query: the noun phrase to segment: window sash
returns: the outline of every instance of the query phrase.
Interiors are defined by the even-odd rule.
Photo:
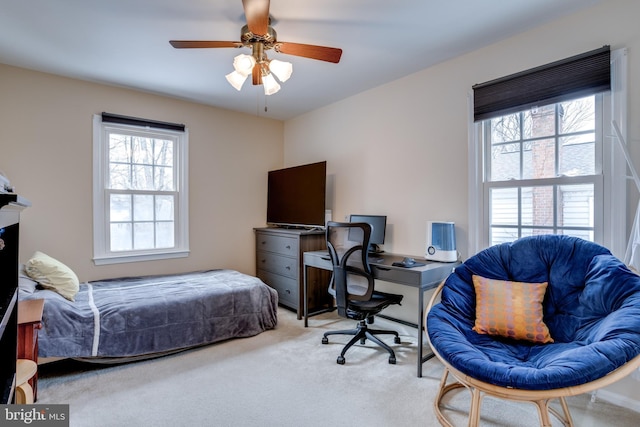
[[[603,199],[603,190],[604,178],[601,174],[594,176],[566,177],[512,181],[488,182],[484,184],[483,197],[485,201],[487,223],[486,232],[487,246],[499,243],[492,238],[495,228],[512,229],[516,237],[512,240],[531,234],[524,231],[529,230],[536,230],[540,233],[567,234],[578,235],[593,241],[602,241],[602,232],[604,224],[604,209],[598,207],[596,201]],[[567,223],[567,218],[570,213],[570,205],[560,204],[560,190],[571,188],[578,189],[582,187],[591,187],[593,191],[593,204],[590,200],[587,203],[590,209],[589,213],[588,225],[580,224],[575,220]],[[535,222],[532,212],[527,212],[527,206],[523,206],[523,200],[526,200],[522,193],[531,189],[551,189],[552,204],[548,210],[549,218],[543,222]],[[501,221],[496,221],[495,214],[496,203],[492,196],[493,190],[502,190],[513,189],[517,195],[517,203],[511,206],[514,212],[512,218]],[[531,220],[527,219],[531,216]]]
[[[547,130],[539,135],[525,135],[525,126],[528,110],[524,110],[510,115],[517,117],[518,122],[516,126],[519,135],[503,140],[493,141],[494,131],[491,127],[492,119],[487,119],[481,123],[484,158],[484,182],[505,180],[509,181],[526,179],[534,172],[527,169],[531,160],[535,157],[533,152],[535,147],[545,144],[552,145],[554,160],[553,171],[548,173],[550,177],[562,176],[566,166],[567,149],[587,143],[593,145],[593,169],[588,173],[583,170],[578,176],[598,175],[602,174],[603,150],[603,99],[602,94],[593,95],[594,123],[593,128],[574,130],[561,129],[559,109],[560,103],[544,106],[546,108],[553,107],[553,131]],[[518,156],[518,171],[502,177],[496,176],[499,170],[493,166],[499,166],[498,162],[492,160],[494,149],[500,147],[505,147],[512,156]],[[564,142],[572,139],[581,139],[583,137],[587,137],[577,144],[564,144]],[[533,158],[526,159],[528,151]],[[530,145],[529,150],[524,147]],[[543,124],[545,119],[541,119]]]
[[[148,191],[158,191],[158,183],[155,181],[158,176],[158,171],[162,169],[171,169],[170,185],[172,189],[164,191],[174,191],[177,187],[178,176],[180,169],[178,151],[179,140],[178,135],[173,135],[151,131],[134,131],[136,130],[125,131],[120,127],[112,127],[106,124],[105,129],[105,136],[107,145],[105,149],[106,162],[109,169],[108,176],[106,176],[105,188],[112,190],[121,189],[121,190],[130,191],[141,189],[139,186],[134,185],[136,173],[136,169],[151,169],[152,173],[152,188],[144,188]],[[171,165],[155,162],[155,158],[147,162],[142,162],[133,158],[129,159],[112,160],[110,156],[111,135],[122,135],[126,137],[150,140],[155,144],[159,141],[168,141],[172,143],[171,161]],[[116,186],[112,180],[111,168],[118,165],[124,170],[129,177],[128,185]]]
[[[176,240],[176,221],[179,196],[178,192],[154,191],[156,192],[142,191],[105,190],[105,205],[109,214],[109,227],[129,225],[131,229],[129,233],[130,244],[128,249],[120,249],[114,248],[114,241],[113,232],[109,232],[109,243],[108,245],[110,252],[123,254],[129,252],[142,249],[149,250],[165,250],[175,248]],[[117,195],[127,196],[131,199],[130,204],[129,215],[122,218],[113,218],[111,215],[112,211],[111,207],[112,197]],[[136,233],[136,227],[140,227],[143,225],[152,226],[152,231],[153,245],[149,246],[145,248],[141,248],[136,238],[141,233]],[[152,202],[150,217],[144,217],[136,211],[140,207],[136,202],[136,198],[151,198]],[[171,226],[171,245],[163,244],[159,242],[163,224],[165,226]],[[169,215],[158,215],[162,213],[157,203],[163,199],[171,200],[171,204],[172,208]]]
[[[601,240],[603,224],[603,206],[602,143],[602,95],[594,95],[595,122],[593,130],[594,134],[594,173],[575,176],[560,175],[560,144],[565,135],[573,135],[577,132],[563,133],[558,120],[558,104],[553,105],[553,118],[546,119],[554,121],[553,131],[538,137],[524,138],[523,125],[526,109],[516,112],[518,122],[515,127],[519,130],[518,136],[494,144],[492,138],[491,119],[484,120],[481,125],[484,156],[483,196],[485,209],[486,227],[484,238],[487,246],[502,242],[494,239],[495,229],[512,230],[516,238],[531,234],[524,231],[529,230],[534,233],[556,233],[565,231],[569,234],[579,235]],[[558,202],[558,189],[564,186],[569,187],[591,183],[593,187],[593,196],[596,203],[589,207],[593,210],[587,214],[593,217],[593,225],[589,227],[564,226],[560,223],[561,217]],[[541,224],[528,224],[523,221],[524,209],[522,205],[522,190],[531,188],[553,188],[551,195],[551,223]],[[553,142],[553,173],[549,176],[538,178],[524,178],[525,154],[524,145],[528,143],[534,144],[541,140]],[[511,179],[492,181],[492,167],[496,162],[492,160],[493,148],[503,144],[512,144],[518,148],[513,153],[519,155],[518,176]],[[515,223],[495,223],[493,190],[503,188],[517,191],[517,205],[513,206],[517,217]]]

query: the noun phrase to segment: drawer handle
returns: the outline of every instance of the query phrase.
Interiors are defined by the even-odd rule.
[[[266,259],[262,259],[261,262],[264,263],[266,262]]]
[[[291,294],[291,291],[287,289],[287,290],[284,291],[288,294]]]
[[[288,245],[284,248],[289,249],[291,249],[291,247],[292,246]]]
[[[291,270],[291,267],[290,266],[286,266],[285,269],[290,270]]]

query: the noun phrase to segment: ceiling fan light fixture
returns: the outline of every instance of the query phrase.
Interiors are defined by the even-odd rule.
[[[266,95],[277,93],[281,88],[278,82],[285,82],[292,76],[292,64],[288,62],[268,59],[266,52],[271,49],[278,53],[334,63],[339,63],[342,53],[342,49],[323,46],[278,41],[276,32],[271,26],[271,18],[269,12],[270,0],[241,0],[247,24],[241,28],[240,41],[173,40],[168,41],[175,49],[226,48],[251,48],[252,55],[243,54],[237,55],[233,60],[234,71],[225,76],[230,84],[240,92],[246,78],[251,74],[253,86],[262,84]]]
[[[239,54],[234,59],[233,64],[235,71],[242,75],[246,77],[251,73],[254,66],[256,62],[255,58],[251,55],[243,54]]]
[[[262,82],[264,89],[265,95],[271,95],[277,93],[281,88],[281,87],[277,82],[273,76],[273,75],[269,73],[267,74],[262,76]]]
[[[236,90],[240,91],[244,83],[247,78],[247,75],[244,75],[237,71],[234,71],[226,75],[227,80]]]
[[[292,64],[288,62],[276,60],[274,59],[269,62],[269,69],[281,82],[285,82],[291,77],[292,73]]]

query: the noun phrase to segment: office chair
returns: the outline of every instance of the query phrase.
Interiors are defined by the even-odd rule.
[[[369,223],[352,223],[328,222],[326,228],[326,235],[327,245],[333,266],[333,272],[330,284],[329,291],[335,297],[338,314],[343,317],[360,321],[355,329],[331,331],[324,333],[322,344],[328,344],[328,335],[353,335],[352,339],[346,344],[337,360],[337,364],[344,364],[346,351],[358,341],[363,345],[369,339],[385,349],[389,354],[389,364],[396,364],[396,359],[394,351],[376,336],[384,334],[395,335],[394,343],[398,344],[401,342],[397,332],[388,330],[369,329],[367,323],[373,323],[373,316],[392,304],[400,304],[403,296],[375,291],[374,286],[374,278],[368,260],[368,254],[367,249],[370,241],[371,227]]]

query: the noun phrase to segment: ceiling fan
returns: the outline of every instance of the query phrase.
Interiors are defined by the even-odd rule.
[[[176,49],[193,48],[236,48],[247,47],[252,49],[252,55],[238,55],[234,60],[235,71],[225,76],[230,84],[239,90],[250,73],[254,85],[264,84],[265,94],[269,95],[277,92],[281,88],[271,74],[275,74],[281,82],[287,81],[292,72],[292,63],[268,59],[265,52],[270,49],[280,53],[335,63],[340,61],[342,50],[338,48],[278,41],[275,30],[271,27],[269,13],[270,0],[242,0],[247,24],[242,27],[240,41],[203,41],[171,40],[170,44]]]

